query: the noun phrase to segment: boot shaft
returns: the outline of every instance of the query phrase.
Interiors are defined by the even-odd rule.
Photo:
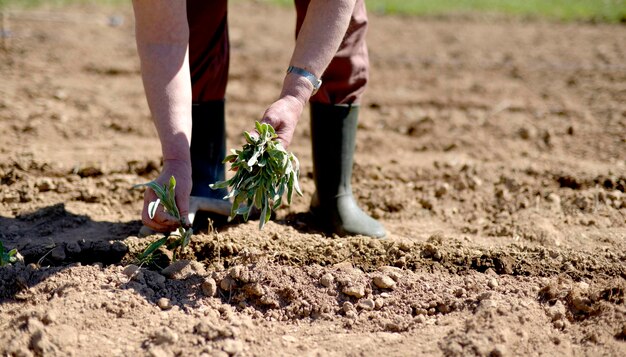
[[[314,175],[318,198],[321,200],[332,199],[339,196],[352,194],[351,181],[359,107],[355,105],[332,105],[316,103],[311,103],[311,129]]]
[[[192,195],[197,196],[210,197],[214,197],[218,192],[213,191],[208,185],[217,181],[221,181],[225,179],[225,168],[223,162],[226,153],[225,124],[225,103],[222,99],[218,101],[211,101],[192,105],[192,133],[190,149],[192,168],[192,178],[193,182]]]

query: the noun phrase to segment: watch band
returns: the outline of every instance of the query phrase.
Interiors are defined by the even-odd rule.
[[[322,82],[322,80],[317,78],[314,74],[304,69],[297,67],[293,66],[289,66],[287,71],[288,75],[290,73],[294,73],[301,76],[305,77],[306,79],[310,81],[313,86],[313,90],[312,95],[315,95],[321,86]]]

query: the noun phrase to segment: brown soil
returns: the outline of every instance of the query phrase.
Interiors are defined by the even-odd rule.
[[[23,255],[26,263],[0,268],[0,355],[109,355],[493,355],[626,355],[626,47],[626,27],[617,25],[567,24],[474,18],[425,19],[372,16],[369,38],[373,74],[360,121],[354,180],[355,195],[366,211],[382,221],[390,232],[387,240],[327,237],[319,232],[306,211],[313,190],[308,117],[302,119],[292,146],[302,163],[304,197],[278,212],[277,219],[260,232],[256,222],[218,227],[216,231],[196,234],[182,261],[164,270],[131,265],[138,254],[157,237],[137,238],[142,193],[130,187],[157,176],[161,151],[143,95],[133,36],[132,14],[129,8],[70,7],[11,12],[5,25],[0,62],[0,240]],[[227,108],[229,148],[241,145],[241,136],[277,94],[293,41],[293,11],[238,1],[231,6],[232,61]],[[165,254],[156,261],[167,266]]]

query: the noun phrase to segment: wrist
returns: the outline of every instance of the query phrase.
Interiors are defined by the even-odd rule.
[[[292,97],[296,99],[304,106],[308,101],[312,95],[314,90],[313,84],[306,78],[294,73],[288,73],[285,77],[281,94],[281,98],[286,97]]]
[[[183,175],[190,176],[192,168],[190,160],[166,158],[164,158],[163,163],[163,172],[177,173],[179,175]]]

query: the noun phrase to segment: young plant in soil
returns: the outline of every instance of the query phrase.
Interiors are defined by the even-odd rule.
[[[231,191],[224,199],[234,198],[229,220],[240,214],[246,222],[254,206],[260,210],[259,230],[270,220],[272,210],[276,210],[282,203],[283,197],[286,193],[288,204],[291,204],[292,196],[294,190],[298,195],[303,196],[298,183],[299,171],[299,162],[295,155],[287,152],[279,141],[275,140],[278,136],[270,124],[255,122],[259,137],[252,137],[248,132],[244,132],[246,143],[241,150],[231,150],[232,154],[224,158],[224,163],[231,163],[230,171],[235,171],[235,175],[231,179],[210,185],[214,189],[231,187]]]
[[[2,242],[0,240],[0,266],[5,266],[3,265],[11,264],[16,262],[18,258],[17,255],[17,250],[13,249],[9,251],[6,250]]]
[[[149,203],[148,208],[149,218],[153,219],[160,204],[163,206],[165,211],[174,217],[179,221],[179,226],[174,234],[168,234],[164,237],[150,244],[138,258],[141,263],[148,263],[152,261],[153,255],[161,246],[165,245],[168,249],[173,250],[173,261],[176,261],[178,256],[189,243],[193,232],[192,228],[187,228],[185,223],[180,213],[175,201],[175,193],[176,181],[174,176],[170,176],[169,184],[160,185],[154,181],[136,186],[146,186],[153,190],[158,198],[154,201]]]

